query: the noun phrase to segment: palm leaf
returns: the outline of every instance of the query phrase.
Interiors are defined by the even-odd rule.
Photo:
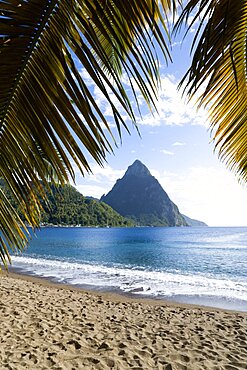
[[[68,181],[68,175],[75,179],[71,158],[83,173],[90,170],[88,158],[92,157],[98,164],[103,165],[107,151],[112,151],[112,145],[115,141],[106,118],[94,98],[92,90],[85,82],[81,76],[74,60],[76,56],[106,100],[111,108],[118,132],[121,138],[121,127],[128,128],[122,117],[124,111],[134,123],[135,116],[126,91],[121,79],[121,72],[125,72],[133,86],[132,79],[136,83],[148,105],[153,107],[159,80],[155,49],[158,44],[168,60],[170,56],[163,35],[157,23],[163,19],[157,1],[151,0],[22,0],[3,0],[0,4],[0,175],[6,182],[30,225],[38,226],[40,207],[38,196],[45,197],[43,186],[48,187],[47,177],[57,178],[62,184]],[[5,237],[0,244],[0,251],[3,262],[7,252],[6,242],[12,247],[20,248],[27,242],[20,230],[19,222],[12,208],[6,209],[6,199],[2,196],[1,230]],[[164,11],[175,10],[175,1],[162,0]],[[135,98],[134,89],[132,93]]]
[[[9,245],[13,252],[14,251],[22,251],[27,243],[28,231],[16,212],[3,192],[0,188],[0,215],[2,235],[0,237],[0,257],[6,269],[8,262],[11,262],[8,249]]]
[[[182,81],[185,85],[185,89],[191,98],[206,83],[206,87],[199,100],[199,106],[204,105],[209,109],[211,124],[214,134],[213,138],[220,157],[232,170],[236,172],[242,181],[247,182],[247,122],[246,117],[247,106],[246,47],[247,39],[246,35],[247,29],[247,1],[233,0],[208,1],[204,0],[191,0],[184,9],[178,22],[177,27],[178,29],[191,13],[195,13],[193,23],[199,20],[199,27],[193,45],[195,49],[191,66],[187,73]]]

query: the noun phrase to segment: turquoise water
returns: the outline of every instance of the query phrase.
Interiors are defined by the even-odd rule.
[[[44,228],[37,232],[37,237],[33,237],[30,245],[26,252],[20,255],[13,256],[13,266],[22,269],[25,273],[29,273],[50,278],[60,282],[98,290],[113,291],[181,302],[202,304],[212,306],[247,311],[247,228],[193,228],[146,228]]]

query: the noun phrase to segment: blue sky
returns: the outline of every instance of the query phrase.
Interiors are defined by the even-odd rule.
[[[129,166],[137,159],[141,160],[158,180],[173,202],[178,206],[180,211],[190,217],[204,221],[210,226],[247,226],[247,197],[246,188],[239,184],[236,176],[227,169],[225,165],[220,162],[214,150],[207,117],[207,112],[203,110],[197,111],[193,104],[186,102],[186,97],[182,98],[181,91],[177,91],[177,85],[188,67],[190,59],[189,52],[190,43],[193,36],[193,29],[181,46],[180,35],[173,44],[172,56],[173,62],[166,66],[164,59],[160,57],[161,86],[157,105],[159,113],[152,116],[145,105],[142,97],[138,95],[143,118],[137,117],[141,138],[131,123],[125,118],[132,135],[130,135],[123,129],[122,143],[114,150],[114,154],[107,155],[107,162],[103,169],[89,159],[94,174],[83,177],[76,169],[76,188],[84,195],[89,195],[99,198],[110,190],[117,179],[122,177]],[[113,122],[112,115],[107,102],[88,77],[84,70],[80,69],[81,74],[91,87],[96,100],[102,109],[110,124]],[[115,128],[111,128],[116,134]]]

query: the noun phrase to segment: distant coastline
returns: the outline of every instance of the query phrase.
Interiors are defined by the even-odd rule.
[[[129,225],[115,226],[111,226],[93,225],[89,225],[83,226],[85,225],[67,224],[51,224],[41,223],[40,226],[40,228],[50,228],[48,227],[55,228],[101,228],[147,228],[160,228],[158,227],[165,228],[170,228],[174,227],[178,228],[189,227],[208,227],[208,225],[189,225],[183,226],[185,225],[175,226],[163,226],[143,225],[133,225],[127,226]],[[26,225],[29,227],[30,227],[30,225]]]

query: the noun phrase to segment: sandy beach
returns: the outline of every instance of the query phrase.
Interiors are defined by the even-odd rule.
[[[2,274],[0,278],[0,369],[58,369],[105,369],[192,370],[219,369],[232,370],[247,369],[247,313],[242,313],[185,305],[169,304],[165,302],[133,299],[110,294],[99,294],[51,283],[45,280],[13,274],[6,275]]]

